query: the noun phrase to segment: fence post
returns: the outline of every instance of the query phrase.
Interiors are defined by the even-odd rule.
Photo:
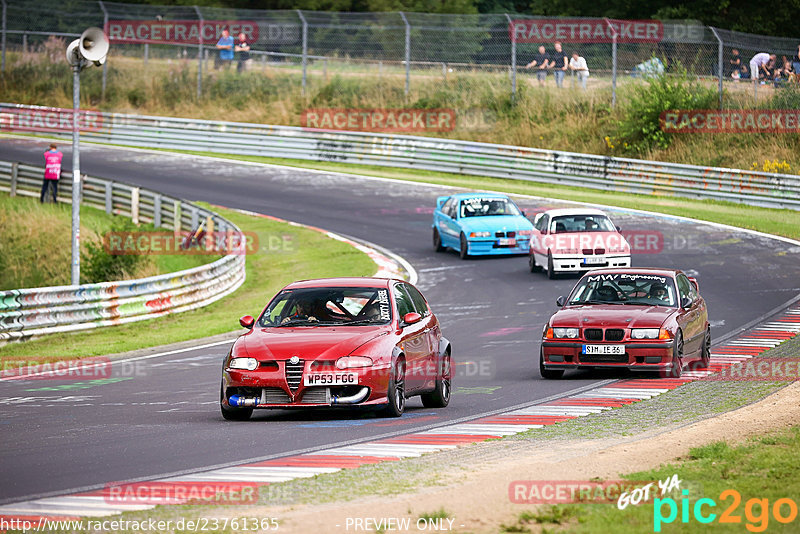
[[[106,90],[107,82],[107,74],[108,56],[103,63],[102,70],[101,97],[101,101],[105,99]],[[108,30],[108,13],[102,0],[99,0],[98,2],[103,12],[104,18],[104,24],[103,29],[106,33]]]
[[[617,70],[617,44],[618,32],[611,23],[609,19],[605,18],[606,23],[612,31],[612,108],[615,108],[616,100],[616,92]]]
[[[197,208],[193,208],[192,210],[191,219],[191,226],[190,230],[193,231],[197,229],[199,222],[199,214]]]
[[[139,221],[139,206],[140,188],[134,187],[131,191],[131,219],[133,223],[138,225]]]
[[[105,212],[108,214],[112,214],[113,208],[113,182],[105,182]]]
[[[17,183],[18,177],[18,170],[19,162],[13,162],[11,168],[10,198],[16,196]]]
[[[146,69],[148,64],[149,54],[149,45],[148,43],[144,43],[143,56],[143,60],[144,68]]]
[[[410,46],[410,25],[405,14],[401,11],[399,13],[403,20],[405,27],[405,69],[406,73],[405,88],[405,96],[407,97],[409,93],[410,87],[410,59],[411,55]]]
[[[714,27],[709,26],[709,28],[718,42],[718,81],[719,105],[719,109],[722,110],[723,108],[723,42],[719,35]]]
[[[2,39],[1,37],[2,45],[2,58],[0,61],[0,72],[4,73],[6,64],[7,26],[7,4],[6,0],[2,0]]]
[[[306,93],[307,75],[308,49],[307,47],[308,29],[308,25],[306,20],[301,11],[302,10],[296,9],[297,13],[302,23],[302,93],[304,97]]]
[[[198,17],[198,66],[197,89],[197,100],[200,101],[202,93],[202,82],[203,60],[203,38],[204,20],[201,12],[198,6],[193,6]]]
[[[162,218],[161,214],[162,204],[162,196],[159,194],[155,194],[153,201],[153,224],[156,229],[161,228]]]
[[[177,199],[173,199],[173,229],[176,234],[181,232],[182,227],[182,223],[181,202]]]
[[[509,25],[509,29],[511,32],[511,65],[512,73],[511,77],[512,87],[511,96],[513,102],[516,94],[516,89],[517,81],[516,77],[517,73],[516,60],[517,60],[516,47],[516,38],[513,26],[513,21],[507,13],[505,15],[508,21]]]

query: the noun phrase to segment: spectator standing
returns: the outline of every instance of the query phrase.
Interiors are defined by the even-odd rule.
[[[61,166],[63,157],[63,153],[57,150],[56,144],[50,144],[48,150],[44,153],[45,163],[45,167],[44,176],[40,198],[40,203],[44,203],[47,195],[48,191],[52,191],[52,195],[53,203],[57,203],[57,189],[58,181],[61,176]]]
[[[761,53],[754,55],[749,62],[750,68],[751,77],[754,83],[758,83],[759,79],[768,77],[767,66],[770,60],[774,61],[776,57],[775,54]]]
[[[589,72],[586,60],[576,52],[573,52],[569,64],[569,69],[575,73],[580,83],[582,89],[586,89]]]
[[[235,52],[239,52],[237,67],[237,72],[242,72],[249,69],[248,68],[250,61],[250,46],[248,45],[246,36],[243,32],[238,35],[238,40],[235,46]]]
[[[562,87],[564,78],[567,70],[569,67],[569,60],[567,54],[563,51],[561,42],[555,42],[554,44],[555,52],[552,61],[552,65],[554,69],[554,75],[557,87]]]
[[[729,60],[728,75],[729,76],[737,81],[742,78],[742,61],[738,49],[731,49],[731,56]]]
[[[530,63],[526,65],[526,68],[537,68],[537,78],[540,86],[544,86],[547,74],[547,70],[551,65],[551,57],[545,52],[545,48],[542,44],[538,49],[538,53],[534,55],[534,59]]]
[[[219,51],[217,61],[215,61],[215,69],[218,69],[222,66],[228,67],[234,58],[234,40],[227,28],[222,30],[222,35],[217,44],[216,47]]]

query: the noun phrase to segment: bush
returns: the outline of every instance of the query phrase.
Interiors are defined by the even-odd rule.
[[[618,141],[614,143],[607,141],[609,147],[620,146],[626,151],[638,154],[645,153],[654,148],[665,149],[671,145],[672,135],[661,130],[660,117],[663,111],[678,109],[684,110],[699,109],[707,109],[717,107],[718,95],[716,88],[707,87],[690,78],[685,69],[678,65],[675,74],[663,74],[650,78],[648,84],[634,86],[623,112],[623,117],[619,124],[616,137]]]
[[[81,255],[81,283],[94,283],[121,280],[133,275],[146,258],[139,255],[117,255],[111,254],[106,250],[102,241],[86,241],[85,250]],[[111,225],[110,232],[124,232],[143,231],[144,227],[136,226],[130,219],[122,218],[117,220]]]

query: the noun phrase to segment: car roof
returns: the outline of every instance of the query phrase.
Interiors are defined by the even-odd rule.
[[[401,280],[374,277],[341,277],[337,278],[326,278],[296,281],[287,285],[284,289],[314,288],[335,287],[351,287],[388,288],[393,283]]]
[[[593,208],[559,208],[545,211],[544,213],[552,217],[561,216],[586,215],[603,215],[608,216],[605,212],[599,209]]]
[[[681,270],[675,269],[656,268],[650,267],[639,267],[635,268],[631,267],[622,267],[620,268],[605,268],[595,269],[588,272],[587,275],[608,274],[645,274],[669,277],[673,277],[682,272]]]
[[[508,195],[503,194],[499,193],[483,192],[468,192],[464,193],[457,193],[450,196],[459,200],[471,198],[488,198],[509,199]]]

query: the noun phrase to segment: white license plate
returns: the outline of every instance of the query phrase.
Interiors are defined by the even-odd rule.
[[[625,345],[583,345],[583,354],[592,355],[625,355]]]
[[[606,263],[606,259],[603,257],[586,257],[588,258],[584,258],[584,265],[595,265],[602,264]]]
[[[319,386],[324,385],[328,386],[349,385],[353,385],[358,384],[358,375],[355,373],[311,373],[304,375],[304,386]]]
[[[498,241],[498,245],[503,246],[512,246],[516,245],[516,238],[499,238]]]

